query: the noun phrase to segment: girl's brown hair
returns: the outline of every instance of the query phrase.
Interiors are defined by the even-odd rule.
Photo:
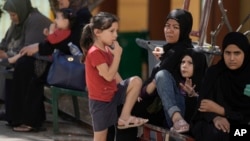
[[[82,34],[80,41],[80,45],[84,54],[87,54],[87,52],[92,45],[93,45],[94,41],[94,37],[93,30],[96,29],[104,30],[110,28],[114,22],[118,22],[119,20],[116,16],[110,13],[106,12],[99,12],[97,15],[92,17],[89,24],[85,25],[83,29]],[[84,58],[81,60],[83,61],[86,59]]]

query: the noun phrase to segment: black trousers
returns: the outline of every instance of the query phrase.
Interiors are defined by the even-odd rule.
[[[22,56],[16,63],[15,68],[13,75],[13,79],[8,81],[11,81],[6,85],[8,85],[5,105],[6,107],[6,116],[7,120],[11,126],[17,126],[21,124],[25,124],[34,127],[38,127],[42,126],[46,116],[44,106],[44,87],[46,75],[48,68],[47,68],[45,72],[42,76],[38,78],[35,73],[35,68],[34,64],[35,60],[33,57]]]
[[[195,139],[195,141],[229,141],[229,134],[227,133],[225,133],[219,130],[214,126],[213,122],[209,122],[209,123],[203,120],[199,120],[201,121],[197,121],[191,125],[191,133],[192,135]]]

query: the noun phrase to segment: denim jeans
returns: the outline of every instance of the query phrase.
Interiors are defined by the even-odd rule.
[[[173,126],[172,117],[175,112],[180,112],[181,115],[184,116],[185,106],[184,95],[182,95],[179,88],[176,84],[176,82],[173,76],[166,70],[160,70],[160,71],[156,73],[155,78],[156,82],[156,86],[159,97],[160,96],[163,106],[164,113],[169,127],[171,127]]]

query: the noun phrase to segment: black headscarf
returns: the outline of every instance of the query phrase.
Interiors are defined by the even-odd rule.
[[[190,56],[192,58],[193,66],[193,76],[189,78],[192,79],[192,83],[196,85],[195,90],[197,92],[199,92],[200,88],[200,86],[204,77],[208,66],[207,67],[206,55],[200,52],[196,52],[195,50],[191,49],[187,49],[184,53],[182,57],[181,57],[179,61],[179,65],[181,65],[181,63],[182,59],[186,56]],[[177,80],[178,82],[185,81],[185,78],[182,77],[181,72],[179,72],[179,80]]]
[[[188,41],[187,42],[189,43],[191,41],[189,37],[190,31],[191,33],[193,23],[193,19],[191,13],[185,10],[181,9],[176,9],[172,11],[171,11],[167,17],[166,19],[166,23],[168,19],[172,19],[176,20],[179,24],[180,28],[180,36],[178,42]]]
[[[170,12],[165,20],[172,19],[176,20],[179,24],[180,28],[179,40],[175,43],[172,44],[168,43],[167,44],[163,46],[164,52],[164,53],[160,59],[161,61],[157,64],[156,64],[152,70],[150,77],[145,81],[143,86],[145,86],[149,83],[155,78],[155,74],[160,70],[165,69],[169,71],[172,74],[176,81],[176,83],[179,83],[180,78],[180,74],[179,69],[180,71],[180,65],[179,67],[181,56],[182,58],[185,53],[186,49],[193,48],[192,42],[189,36],[189,32],[190,33],[192,28],[193,20],[191,13],[182,9],[175,9]],[[158,91],[154,91],[155,94]]]
[[[3,8],[4,10],[16,13],[18,17],[19,21],[20,22],[16,25],[12,24],[13,27],[11,31],[8,32],[11,32],[10,37],[11,38],[17,39],[20,38],[24,24],[25,21],[30,13],[33,9],[32,5],[31,4],[30,0],[7,0],[4,5]]]
[[[224,38],[222,46],[222,52],[229,46],[227,45],[233,44],[239,47],[244,53],[244,59],[243,63],[241,67],[235,70],[231,70],[227,67],[223,58],[223,53],[222,54],[222,59],[215,65],[209,68],[200,92],[202,98],[211,99],[219,104],[224,107],[227,118],[228,116],[232,120],[236,120],[245,123],[250,121],[250,97],[244,95],[244,91],[246,84],[250,84],[250,49],[249,42],[247,38],[244,34],[237,32],[229,32]],[[210,120],[212,120],[216,115],[210,112]]]
[[[191,13],[185,10],[181,9],[174,9],[176,10],[172,10],[168,15],[166,19],[166,21],[169,19],[173,19],[177,21],[179,24],[180,28],[180,32],[178,41],[175,43],[167,43],[167,44],[163,46],[164,50],[164,53],[160,59],[161,59],[160,69],[164,69],[168,70],[177,80],[178,75],[176,70],[179,70],[179,61],[186,49],[191,48],[193,48],[192,42],[189,35],[191,31],[193,23],[193,19]]]
[[[207,69],[207,63],[205,54],[204,54],[200,52],[196,52],[196,51],[192,49],[188,49],[180,59],[179,65],[180,64],[181,64],[182,59],[186,56],[190,56],[192,58],[193,66],[193,76],[189,78],[193,81],[191,82],[196,85],[195,90],[199,95],[199,93],[202,82]],[[185,96],[185,113],[184,117],[186,121],[190,122],[191,118],[195,112],[197,108],[197,97],[193,97]],[[177,80],[178,84],[180,82],[185,82],[185,78],[184,78],[181,76],[181,72],[179,72],[179,76],[180,76],[179,80]]]

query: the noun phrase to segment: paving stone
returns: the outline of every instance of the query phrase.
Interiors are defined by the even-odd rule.
[[[93,134],[91,126],[91,119],[88,110],[88,102],[87,98],[78,98],[81,120],[83,122],[78,122],[61,118],[59,120],[59,125],[60,133],[58,134],[54,134],[53,132],[52,121],[52,117],[51,106],[47,103],[45,102],[46,115],[47,119],[43,126],[45,126],[47,130],[46,131],[38,132],[16,132],[12,130],[13,129],[8,126],[6,126],[7,122],[5,121],[0,121],[0,141],[92,141],[93,139]],[[59,108],[63,111],[70,115],[74,115],[73,106],[72,102],[71,97],[67,96],[62,96],[59,100]],[[46,96],[50,96],[49,90],[45,88],[45,94]]]

